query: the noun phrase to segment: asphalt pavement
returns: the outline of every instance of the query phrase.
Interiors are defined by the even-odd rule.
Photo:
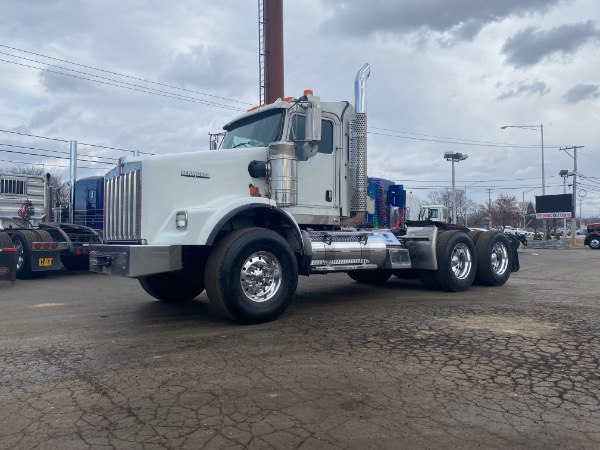
[[[0,449],[86,449],[90,448],[191,449],[345,449],[496,448],[527,449],[600,448],[600,250],[520,250],[521,271],[513,275],[505,286],[494,288],[475,286],[465,293],[427,291],[416,281],[395,279],[376,287],[356,283],[343,274],[301,278],[295,301],[282,317],[270,323],[243,327],[226,321],[212,312],[205,294],[185,305],[166,305],[147,296],[135,280],[88,273],[60,273],[49,278],[0,284]]]

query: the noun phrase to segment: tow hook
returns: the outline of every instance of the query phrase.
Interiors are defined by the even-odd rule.
[[[109,255],[105,255],[99,254],[95,252],[91,252],[90,262],[90,266],[99,267],[107,267],[111,266],[111,256]]]

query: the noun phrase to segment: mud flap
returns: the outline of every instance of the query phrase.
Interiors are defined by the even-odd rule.
[[[519,256],[517,250],[517,246],[513,243],[516,241],[510,240],[513,257],[513,262],[511,270],[512,273],[517,272],[521,269],[520,268]]]

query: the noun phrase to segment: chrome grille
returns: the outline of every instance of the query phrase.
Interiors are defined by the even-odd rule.
[[[104,229],[106,241],[136,241],[141,239],[141,167],[139,163],[126,164],[110,172],[105,178],[105,216]]]

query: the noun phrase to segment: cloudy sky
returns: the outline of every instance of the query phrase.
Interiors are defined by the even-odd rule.
[[[366,1],[284,0],[285,95],[298,96],[309,87],[325,101],[352,100],[355,73],[367,61],[372,67],[368,84],[369,174],[394,180],[425,200],[429,189],[443,189],[451,186],[451,164],[442,158],[446,151],[468,153],[468,159],[456,165],[456,182],[477,203],[504,194],[531,201],[542,192],[541,124],[543,128],[546,195],[563,193],[563,180],[557,173],[562,169],[573,170],[573,158],[560,147],[585,146],[577,151],[578,195],[585,217],[600,216],[600,13],[597,0],[378,0]],[[104,174],[127,149],[157,154],[197,151],[208,147],[208,135],[243,110],[259,102],[258,9],[256,0],[181,0],[169,2],[155,0],[47,1],[0,0],[3,19],[0,24],[0,168],[22,163],[37,164],[68,178],[68,140],[79,141],[79,176]],[[505,125],[535,125],[533,129],[499,128]]]

